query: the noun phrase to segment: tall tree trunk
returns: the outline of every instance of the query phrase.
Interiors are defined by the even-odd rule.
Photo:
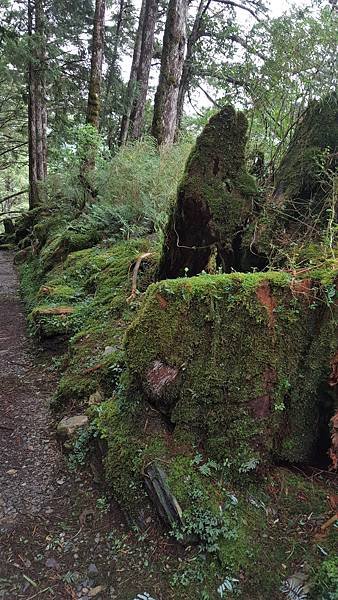
[[[45,73],[46,62],[45,20],[43,2],[43,0],[35,0],[35,30],[38,37],[36,52],[37,58],[35,84],[36,82],[36,103],[37,107],[36,116],[37,170],[39,180],[43,180],[47,174],[47,122],[46,99],[46,71]]]
[[[87,123],[92,125],[96,128],[99,129],[100,111],[100,98],[102,74],[104,43],[105,11],[105,0],[96,0],[95,7],[92,44],[91,66],[89,88],[87,114]]]
[[[122,118],[119,140],[120,146],[126,143],[128,136],[130,120],[130,115],[134,98],[137,78],[137,74],[140,61],[142,41],[147,0],[142,0],[137,31],[135,41],[132,62],[129,80],[127,88],[126,108]]]
[[[116,128],[114,121],[115,120],[110,117],[114,107],[114,98],[110,96],[113,88],[116,65],[118,57],[118,49],[120,41],[126,0],[120,0],[119,5],[119,10],[117,16],[115,35],[112,57],[109,67],[106,86],[105,103],[105,114],[107,118],[107,141],[108,147],[111,151],[115,142]]]
[[[211,0],[200,0],[200,2],[191,32],[188,37],[186,57],[185,57],[179,89],[177,107],[177,128],[179,128],[181,124],[183,113],[185,97],[189,88],[189,84],[191,80],[193,69],[192,62],[193,64],[194,51],[195,45],[201,34],[203,18],[211,3]]]
[[[137,139],[141,136],[146,102],[151,64],[153,53],[155,29],[158,9],[158,0],[146,0],[146,7],[140,56],[137,74],[137,79],[136,83],[137,87],[131,112],[130,119],[132,124],[130,132],[132,139]]]
[[[169,0],[169,4],[168,9],[163,42],[163,49],[159,82],[155,97],[153,122],[152,125],[152,134],[160,145],[171,144],[174,140],[176,130],[179,87],[183,68],[186,39],[186,28],[188,0]]]
[[[36,207],[41,201],[41,192],[39,188],[39,182],[43,181],[47,174],[47,118],[45,81],[46,65],[46,44],[45,21],[43,0],[36,0],[34,4],[28,0],[28,34],[30,42],[30,53],[31,57],[28,67],[28,127],[29,149],[29,205],[30,209]]]

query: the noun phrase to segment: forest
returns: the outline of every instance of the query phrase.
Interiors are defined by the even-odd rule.
[[[337,146],[338,134],[337,57],[338,0],[74,0],[0,0],[0,600],[219,600],[338,600],[338,330],[337,326],[338,240]]]

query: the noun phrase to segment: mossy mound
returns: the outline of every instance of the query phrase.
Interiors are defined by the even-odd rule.
[[[228,105],[212,117],[197,140],[186,165],[186,171],[178,190],[177,201],[173,207],[166,232],[159,272],[161,279],[183,276],[186,269],[191,276],[208,269],[208,264],[211,259],[226,272],[230,271],[238,259],[238,247],[244,226],[252,212],[253,199],[257,196],[257,188],[255,180],[247,171],[245,165],[245,154],[247,123],[246,117]]]
[[[209,456],[220,461],[229,460],[238,471],[249,470],[260,462],[273,457],[294,462],[309,460],[316,448],[319,415],[328,401],[325,390],[318,392],[328,379],[331,359],[336,349],[337,339],[332,309],[336,292],[334,278],[337,273],[332,264],[326,268],[331,281],[295,279],[285,273],[237,274],[215,276],[203,275],[196,278],[169,280],[151,286],[142,307],[127,332],[125,348],[130,380],[128,390],[129,398],[142,398],[156,408],[172,425],[177,443],[202,445]]]
[[[108,394],[112,392],[119,378],[123,362],[121,341],[125,329],[131,320],[138,302],[137,297],[131,305],[127,303],[132,285],[132,269],[139,255],[152,249],[148,240],[138,239],[119,243],[107,248],[98,246],[70,253],[64,261],[57,264],[48,274],[44,273],[41,264],[41,255],[33,258],[21,268],[21,279],[22,289],[30,310],[29,321],[34,331],[42,341],[46,339],[55,338],[69,339],[69,349],[63,364],[63,371],[56,397],[57,403],[69,402],[86,403],[90,394],[99,389]],[[139,290],[144,291],[153,278],[157,267],[156,250],[142,263],[137,283]]]

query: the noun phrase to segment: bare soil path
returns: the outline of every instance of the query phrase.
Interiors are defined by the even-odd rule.
[[[54,485],[55,475],[59,467],[58,453],[55,440],[50,437],[51,420],[48,409],[48,399],[54,383],[52,374],[34,362],[25,333],[25,321],[17,289],[17,280],[10,255],[0,252],[0,405],[1,409],[0,434],[0,525],[1,531],[10,531],[23,515],[31,517],[48,513],[55,489]]]
[[[157,600],[169,600],[172,596],[163,577],[163,573],[175,557],[176,547],[159,536],[154,522],[148,523],[146,531],[130,531],[118,507],[107,502],[102,490],[94,484],[90,474],[70,472],[55,436],[55,424],[48,404],[57,384],[51,356],[38,353],[27,333],[24,311],[18,292],[18,281],[11,254],[0,250],[0,600],[38,599],[47,600],[88,600],[92,598],[99,600],[133,600],[137,594],[146,590]]]
[[[9,600],[28,598],[86,599],[93,589],[98,592],[94,597],[101,599],[114,597],[114,585],[115,575],[111,558],[108,565],[106,539],[113,524],[107,514],[100,513],[97,509],[91,481],[85,477],[75,477],[68,471],[54,434],[53,420],[49,408],[49,400],[56,386],[50,356],[38,356],[26,332],[25,317],[18,293],[18,282],[11,255],[0,251],[0,599]],[[91,527],[81,526],[80,518],[84,511],[92,515]]]

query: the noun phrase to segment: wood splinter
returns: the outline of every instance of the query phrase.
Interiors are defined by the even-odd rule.
[[[149,252],[143,254],[138,257],[133,270],[132,281],[132,287],[130,296],[127,298],[127,302],[130,303],[136,297],[137,293],[137,278],[139,270],[141,264],[144,259],[149,257],[153,254]]]
[[[329,519],[322,525],[321,524],[320,531],[323,532],[324,532],[338,520],[338,513],[337,513],[334,515]]]

